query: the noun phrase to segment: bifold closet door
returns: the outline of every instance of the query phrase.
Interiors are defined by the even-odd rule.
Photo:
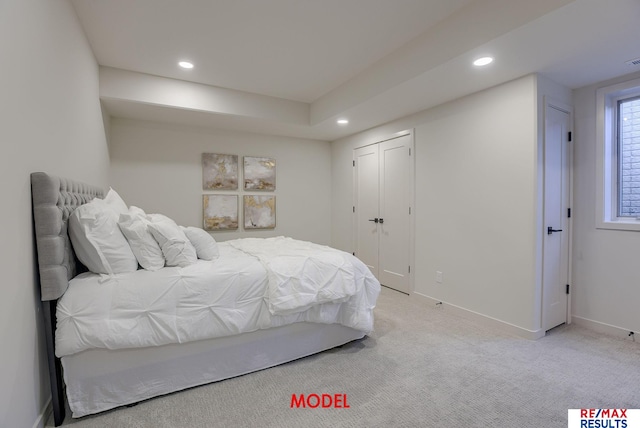
[[[406,135],[400,137],[357,149],[354,154],[355,180],[356,255],[367,265],[382,284],[409,294],[409,258],[410,204],[409,200],[410,182],[410,157],[411,137]]]

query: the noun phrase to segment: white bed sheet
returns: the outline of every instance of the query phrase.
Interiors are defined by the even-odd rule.
[[[185,344],[172,344],[159,347],[115,350],[95,349],[82,352],[62,358],[68,403],[74,418],[96,413],[161,395],[271,367],[341,345],[363,337],[365,333],[337,324],[296,323],[291,325],[234,336],[193,342]]]
[[[315,259],[306,253],[300,262],[312,271],[291,269],[290,278],[282,277],[282,271],[269,274],[269,264],[262,257],[250,255],[245,244],[242,251],[234,247],[232,242],[219,244],[220,257],[213,262],[201,261],[183,268],[178,267],[166,268],[153,272],[144,270],[126,274],[109,275],[82,274],[70,281],[69,288],[59,301],[57,310],[56,355],[60,357],[91,349],[125,349],[158,346],[230,336],[304,321],[327,324],[337,323],[367,333],[373,329],[373,310],[380,288],[379,283],[364,264],[350,254],[319,246],[323,256]],[[313,274],[327,259],[326,254],[338,255],[341,263],[348,264],[347,273],[352,276],[352,288],[345,293],[342,279],[334,300],[326,299],[333,291],[319,293],[321,304],[310,305],[306,301],[300,312],[290,313],[288,306],[284,315],[270,313],[270,289],[287,289],[302,277],[313,282]],[[270,259],[278,266],[289,266],[293,259],[284,253],[285,259]],[[283,286],[268,283],[274,277],[280,277]],[[263,240],[271,249],[278,238]],[[325,279],[317,278],[318,283],[327,283]],[[257,242],[251,241],[250,247],[255,247]],[[316,244],[303,243],[311,248]]]

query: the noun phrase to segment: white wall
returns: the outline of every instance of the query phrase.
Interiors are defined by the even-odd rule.
[[[332,245],[352,252],[351,229],[352,186],[344,184],[352,181],[352,150],[356,147],[372,143],[402,130],[415,127],[416,214],[415,247],[415,292],[515,326],[535,336],[540,330],[540,288],[537,275],[538,181],[538,134],[537,121],[538,91],[546,91],[550,84],[543,83],[544,89],[537,88],[539,76],[531,75],[336,142],[332,144],[333,178]],[[435,271],[443,271],[444,284],[435,284]]]
[[[202,177],[201,154],[205,152],[212,153],[237,154],[242,165],[242,155],[275,157],[277,170],[276,185],[277,227],[273,230],[243,231],[242,224],[237,231],[211,232],[218,241],[250,236],[262,237],[284,235],[325,244],[330,244],[331,166],[330,146],[329,142],[217,130],[121,119],[113,119],[111,128],[110,147],[112,164],[111,173],[111,184],[121,195],[128,204],[139,206],[148,212],[161,212],[176,220],[179,224],[202,227],[202,193],[217,193],[202,190]],[[245,192],[240,189],[236,192],[217,192],[231,194],[259,194],[259,192]]]
[[[0,55],[2,62],[0,85],[0,139],[3,149],[0,172],[4,205],[0,213],[5,243],[0,250],[3,297],[0,301],[0,427],[32,427],[42,422],[39,418],[50,396],[41,309],[36,281],[36,268],[33,238],[29,173],[36,171],[44,171],[103,185],[107,183],[109,162],[98,98],[98,67],[72,8],[67,1],[31,0],[3,0],[0,4]]]
[[[626,337],[627,331],[640,331],[640,311],[637,306],[640,301],[640,264],[638,260],[640,245],[640,232],[596,229],[596,89],[640,77],[640,73],[631,75],[589,86],[574,91],[575,118],[574,171],[573,288],[572,312],[574,321],[579,322],[614,333],[622,334]]]

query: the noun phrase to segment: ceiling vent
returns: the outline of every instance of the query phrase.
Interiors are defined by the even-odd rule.
[[[626,64],[630,65],[634,65],[635,66],[640,65],[640,58],[635,58],[637,59],[634,59],[626,61]]]

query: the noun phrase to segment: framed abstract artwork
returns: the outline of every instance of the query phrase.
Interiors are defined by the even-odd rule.
[[[272,229],[276,227],[276,197],[272,195],[244,195],[244,229]]]
[[[203,219],[204,229],[209,231],[238,229],[238,195],[203,195]]]
[[[203,190],[238,190],[238,156],[234,155],[207,153],[202,153]]]
[[[276,163],[275,159],[266,157],[256,157],[244,156],[244,190],[255,190],[274,191],[276,187]]]

